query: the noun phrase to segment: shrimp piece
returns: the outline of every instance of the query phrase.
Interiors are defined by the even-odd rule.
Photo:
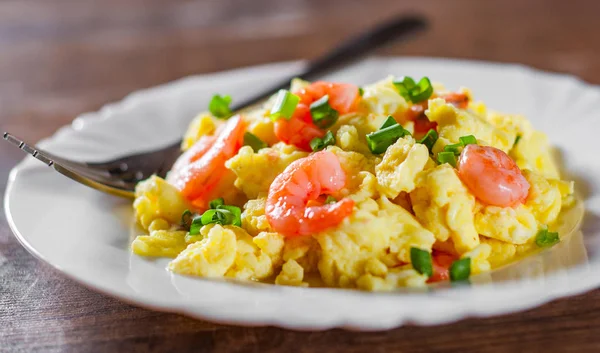
[[[346,176],[337,157],[331,151],[320,151],[309,156],[295,161],[288,166],[273,182],[270,187],[265,208],[265,214],[269,223],[274,230],[286,236],[310,235],[338,225],[346,217],[352,213],[354,206],[354,200],[346,198],[331,204],[322,204],[318,202],[319,196],[323,194],[329,195],[338,192],[345,186]],[[313,203],[317,201],[316,205],[308,206],[308,202]]]
[[[446,102],[451,104],[458,108],[462,109],[466,109],[468,106],[469,101],[469,97],[464,93],[458,92],[452,92],[441,95],[440,98],[443,98]]]
[[[239,116],[230,118],[220,133],[211,145],[209,138],[199,140],[190,153],[184,153],[178,160],[168,176],[167,181],[178,189],[187,200],[191,201],[194,206],[202,209],[206,208],[209,202],[221,188],[221,180],[228,180],[227,175],[230,171],[225,166],[225,162],[236,154],[243,144],[243,137],[246,125],[243,119]]]
[[[181,169],[202,157],[210,148],[214,143],[217,137],[218,136],[212,135],[204,135],[196,142],[185,152],[179,157],[173,166],[171,170],[181,170]]]
[[[525,201],[528,195],[530,185],[515,162],[504,152],[493,147],[468,144],[463,150],[459,158],[458,169],[458,175],[463,182],[476,197],[481,201],[489,205],[504,207],[513,207]]]
[[[436,252],[432,255],[433,275],[428,279],[428,283],[432,283],[436,282],[445,281],[450,279],[449,269],[455,258],[454,256],[440,252]]]
[[[356,110],[359,99],[358,87],[352,84],[334,83],[318,81],[294,93],[300,97],[300,101],[290,120],[278,119],[275,123],[275,134],[278,139],[284,143],[293,145],[305,151],[310,151],[310,141],[316,137],[323,137],[325,132],[314,125],[310,111],[310,104],[328,94],[330,106],[341,114],[345,114]]]
[[[303,103],[299,103],[295,111],[290,120],[282,119],[277,120],[274,125],[274,131],[277,138],[287,144],[295,146],[305,151],[311,151],[310,141],[316,137],[323,137],[326,132],[316,127],[312,121],[309,107]]]
[[[204,135],[199,138],[192,146],[179,157],[176,162],[170,170],[179,170],[197,160],[203,156],[210,148],[215,142],[217,138],[221,133],[226,125],[227,124],[220,124],[212,135]]]

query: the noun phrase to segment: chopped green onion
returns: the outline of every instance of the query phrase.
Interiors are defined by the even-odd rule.
[[[411,91],[415,89],[416,85],[417,86],[415,82],[411,77],[403,76],[398,79],[393,81],[393,84],[400,94],[403,97],[408,101],[412,101],[411,98]]]
[[[410,256],[411,262],[413,267],[418,273],[427,275],[430,278],[433,274],[433,268],[431,255],[428,251],[413,247],[411,247],[410,252]]]
[[[460,144],[462,144],[462,146],[466,146],[469,144],[477,144],[477,139],[472,135],[467,135],[459,138]]]
[[[228,118],[232,113],[229,106],[232,100],[232,98],[228,95],[221,96],[215,93],[209,103],[209,110],[212,115],[218,118]]]
[[[243,139],[244,145],[250,146],[257,153],[260,149],[268,147],[268,145],[258,137],[255,135],[249,132],[245,132]]]
[[[241,210],[239,207],[230,205],[219,205],[216,210],[226,210],[233,214],[234,217],[231,223],[227,223],[227,224],[231,224],[235,226],[241,227]]]
[[[432,152],[433,147],[438,139],[438,134],[435,129],[430,129],[423,138],[422,138],[416,142],[426,145],[426,146],[431,154]]]
[[[514,142],[513,146],[517,144],[520,140],[522,137],[521,135],[517,135]]]
[[[391,116],[388,116],[387,118],[381,126],[379,130],[384,129],[391,126],[396,125],[398,124],[396,120]]]
[[[560,242],[560,238],[558,233],[556,232],[549,232],[547,228],[546,228],[539,230],[536,236],[536,244],[540,247],[550,247]]]
[[[325,204],[330,204],[335,203],[337,202],[336,198],[335,198],[330,195],[328,195],[325,201]]]
[[[477,144],[477,142],[476,138],[472,135],[468,135],[460,137],[459,138],[459,143],[453,144],[451,144],[444,146],[443,152],[452,152],[455,156],[459,156],[461,153],[462,148],[468,145],[469,144]]]
[[[202,214],[201,219],[202,225],[206,225],[214,223],[224,225],[233,224],[235,217],[233,213],[228,210],[224,209],[210,209]]]
[[[287,90],[281,89],[278,93],[273,107],[270,113],[270,117],[273,121],[283,117],[288,120],[291,118],[301,98]]]
[[[374,154],[380,154],[385,152],[387,148],[396,142],[400,138],[410,134],[410,132],[402,127],[400,124],[396,124],[366,135],[366,137],[370,151]]]
[[[200,234],[200,230],[203,225],[201,216],[196,216],[192,219],[192,223],[190,225],[189,234],[192,235],[196,235]]]
[[[428,77],[423,77],[417,84],[411,77],[405,76],[393,81],[394,85],[400,94],[408,101],[414,103],[418,103],[426,100],[430,98],[433,93],[433,87]]]
[[[467,257],[453,262],[450,267],[449,272],[451,281],[459,281],[466,280],[470,277],[471,271],[471,259]]]
[[[186,209],[183,213],[181,217],[181,221],[180,222],[181,226],[187,229],[189,229],[192,219],[193,216],[191,211]]]
[[[453,166],[454,167],[456,167],[457,163],[456,155],[452,152],[439,152],[437,156],[438,163],[441,164],[447,163]]]
[[[359,95],[362,97],[364,94],[364,89],[361,87],[359,87],[358,90]]]
[[[220,198],[213,200],[209,202],[209,205],[210,209],[215,209],[219,206],[224,204],[224,200],[223,198]]]
[[[456,156],[460,155],[460,149],[462,146],[462,143],[452,144],[444,146],[443,152],[451,152],[455,154]]]
[[[325,149],[327,146],[334,145],[336,141],[334,136],[332,132],[328,131],[323,138],[317,138],[319,137],[314,138],[310,141],[310,145],[311,149],[315,152]]]
[[[339,116],[339,112],[332,108],[329,103],[329,95],[326,95],[314,102],[310,106],[310,110],[312,118],[313,123],[318,127],[322,129],[326,129],[330,127],[336,123]]]

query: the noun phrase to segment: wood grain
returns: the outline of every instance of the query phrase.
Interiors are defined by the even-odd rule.
[[[530,1],[424,0],[416,2],[385,0],[212,0],[197,1],[125,0],[1,0],[0,5],[0,127],[32,141],[47,136],[82,112],[93,110],[132,91],[190,75],[276,61],[316,57],[343,38],[398,13],[415,10],[430,17],[433,29],[405,45],[388,47],[382,54],[452,57],[522,63],[543,69],[574,74],[588,81],[600,84],[600,20],[600,2],[593,0],[566,1]],[[408,327],[378,333],[356,333],[339,330],[309,333],[270,328],[247,328],[223,326],[136,308],[82,287],[29,255],[15,240],[3,217],[0,221],[0,352],[283,352],[600,352],[600,289],[574,298],[559,300],[530,311],[486,319],[472,319],[432,328]],[[0,189],[4,190],[9,169],[23,156],[18,151],[0,143]]]

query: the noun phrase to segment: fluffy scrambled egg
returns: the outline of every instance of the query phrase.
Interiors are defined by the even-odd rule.
[[[449,164],[442,164],[420,174],[417,182],[417,187],[410,195],[415,214],[421,223],[435,235],[437,240],[444,242],[450,238],[459,254],[474,249],[479,243],[479,237],[475,228],[474,217],[475,199],[463,184],[454,169]]]
[[[426,102],[423,116],[408,118],[412,103],[396,88],[392,76],[363,88],[355,112],[341,115],[329,130],[333,133],[334,143],[325,148],[337,157],[346,175],[345,185],[334,197],[354,200],[354,210],[340,224],[309,236],[287,237],[275,231],[264,211],[271,184],[294,161],[307,157],[311,153],[279,141],[269,114],[274,104],[273,98],[263,106],[246,113],[247,130],[265,143],[266,147],[257,150],[245,145],[224,163],[232,184],[222,195],[236,194],[237,205],[243,204],[240,218],[241,226],[214,224],[203,225],[197,234],[190,234],[181,219],[185,210],[198,211],[178,190],[161,178],[154,176],[138,184],[134,204],[136,222],[147,233],[136,237],[131,246],[133,252],[141,256],[173,258],[167,268],[175,273],[208,277],[226,277],[294,286],[323,286],[385,291],[408,286],[418,287],[428,285],[428,276],[413,265],[412,250],[416,248],[434,257],[444,254],[457,260],[469,257],[471,274],[483,273],[507,264],[522,255],[536,250],[535,237],[539,230],[557,223],[562,210],[575,203],[573,182],[562,180],[546,136],[537,130],[522,116],[489,111],[483,102],[472,102],[471,92],[466,89],[460,92],[468,102],[461,107],[443,98],[444,87],[434,84],[436,93]],[[481,201],[463,181],[455,166],[437,161],[446,146],[461,144],[461,137],[473,135],[479,145],[494,147],[508,154],[521,170],[530,187],[526,200],[512,207],[492,206]],[[397,139],[381,154],[372,154],[366,136],[378,130],[389,115],[395,118],[410,134]],[[225,120],[203,112],[192,121],[182,143],[185,151],[203,136],[218,134]],[[427,146],[415,136],[419,118],[436,123],[439,137],[433,146]],[[310,87],[307,81],[294,80],[292,91]]]

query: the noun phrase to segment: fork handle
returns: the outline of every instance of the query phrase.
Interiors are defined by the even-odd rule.
[[[303,72],[292,75],[280,81],[267,90],[245,100],[232,104],[232,111],[238,111],[258,103],[268,98],[281,89],[289,88],[290,81],[294,78],[298,78],[309,81],[334,71],[338,68],[358,60],[378,48],[395,40],[404,39],[409,37],[419,30],[427,28],[427,22],[423,17],[415,15],[403,16],[382,24],[368,31],[349,39],[333,50],[309,63]]]

